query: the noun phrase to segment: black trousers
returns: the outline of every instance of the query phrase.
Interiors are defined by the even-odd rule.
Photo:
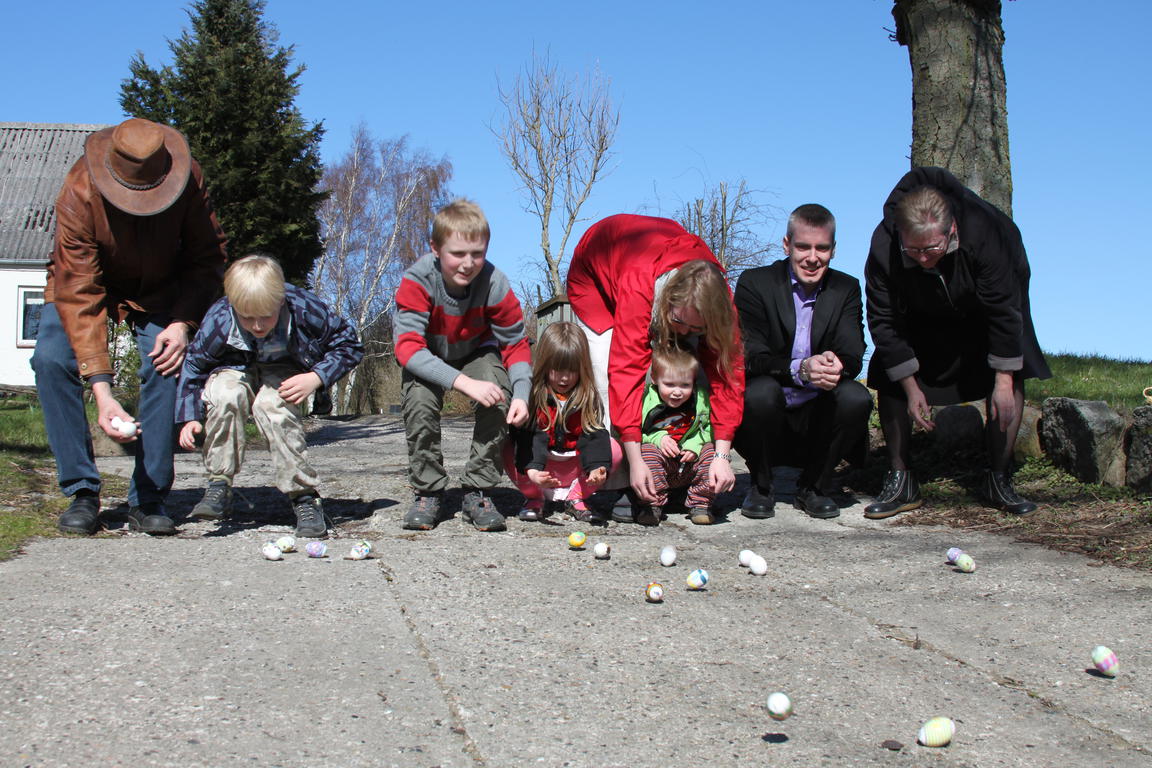
[[[866,387],[854,380],[842,380],[833,390],[822,391],[814,398],[794,408],[786,408],[783,386],[771,376],[759,376],[746,380],[743,419],[734,439],[734,446],[747,463],[753,483],[766,492],[771,488],[772,468],[776,466],[798,466],[802,470],[798,486],[819,488],[830,479],[838,463],[861,445],[866,446],[867,426],[873,400]]]

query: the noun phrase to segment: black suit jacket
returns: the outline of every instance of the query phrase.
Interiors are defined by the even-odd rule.
[[[734,297],[743,333],[746,373],[750,376],[772,375],[784,386],[796,386],[790,371],[791,355],[795,333],[796,319],[788,259],[782,259],[770,265],[744,271],[739,278]],[[814,355],[831,349],[844,365],[843,377],[854,380],[861,372],[865,348],[860,284],[855,277],[830,268],[825,275],[821,291],[816,300],[811,331],[811,350]]]

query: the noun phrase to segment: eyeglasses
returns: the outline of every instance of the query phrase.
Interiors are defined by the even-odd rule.
[[[706,329],[702,326],[698,326],[692,325],[680,319],[676,314],[672,313],[670,316],[671,323],[686,327],[690,333],[702,333]]]
[[[914,248],[906,247],[901,244],[900,249],[903,254],[910,257],[922,256],[933,257],[941,255],[945,253],[951,241],[952,234],[950,232],[941,243],[926,247]]]

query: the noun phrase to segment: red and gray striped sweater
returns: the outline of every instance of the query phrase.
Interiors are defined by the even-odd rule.
[[[528,400],[531,372],[531,354],[525,333],[523,312],[506,276],[487,261],[469,287],[467,295],[459,298],[448,295],[435,253],[427,253],[405,271],[396,295],[395,352],[398,362],[411,373],[429,383],[449,389],[461,371],[453,364],[460,364],[481,347],[499,348],[503,362],[509,373],[513,399]]]

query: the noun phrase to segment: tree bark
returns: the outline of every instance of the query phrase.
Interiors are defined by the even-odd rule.
[[[1011,216],[1012,185],[1006,103],[1006,84],[1002,54],[1004,41],[1000,0],[895,0],[892,13],[896,23],[896,42],[908,47],[913,83],[913,122],[911,156],[913,166],[937,166],[946,168],[976,193]]]

